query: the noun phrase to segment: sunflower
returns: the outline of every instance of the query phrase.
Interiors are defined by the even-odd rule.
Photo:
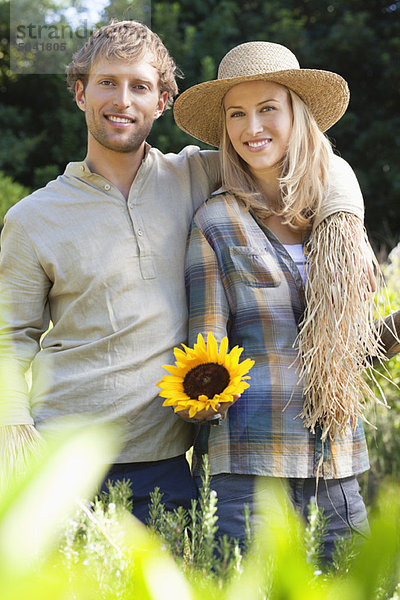
[[[254,364],[254,360],[248,359],[239,364],[239,358],[243,349],[237,346],[227,353],[228,343],[227,336],[222,339],[219,350],[217,343],[212,333],[209,332],[206,344],[201,334],[198,335],[197,341],[192,349],[182,344],[183,350],[175,347],[174,352],[176,360],[175,365],[163,365],[170,375],[165,375],[156,385],[161,388],[160,396],[166,399],[162,406],[174,406],[174,412],[189,409],[189,417],[193,417],[198,411],[211,408],[216,411],[216,406],[222,402],[232,402],[235,396],[241,394],[249,385],[245,380],[251,377],[245,376]]]

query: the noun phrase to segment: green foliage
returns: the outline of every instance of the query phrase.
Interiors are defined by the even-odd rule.
[[[218,529],[216,512],[217,504],[216,493],[210,489],[210,479],[208,462],[206,455],[203,464],[202,486],[198,500],[193,500],[190,511],[186,511],[181,507],[174,511],[166,511],[162,503],[162,496],[157,488],[153,491],[148,524],[149,529],[159,536],[162,542],[183,570],[189,573],[199,584],[209,580],[213,582],[227,579],[239,570],[242,558],[242,552],[236,540],[229,539],[225,536],[218,538],[217,533]],[[248,545],[250,545],[250,534],[248,530]]]
[[[387,600],[395,589],[397,580],[393,575],[396,570],[399,549],[396,540],[399,533],[396,521],[400,513],[392,508],[390,516],[386,514],[387,502],[384,497],[376,511],[376,541],[363,543],[352,538],[339,541],[332,564],[329,568],[321,566],[321,547],[326,521],[313,502],[310,507],[310,523],[305,529],[280,486],[272,484],[265,497],[265,514],[244,557],[235,540],[226,538],[216,541],[217,527],[215,516],[216,498],[210,491],[206,464],[201,497],[189,514],[181,509],[171,512],[165,510],[159,490],[153,492],[148,525],[154,551],[159,547],[163,553],[173,557],[176,567],[185,577],[190,590],[189,598],[253,599],[260,598],[331,598],[338,589],[349,590],[345,598],[361,587],[358,578],[364,579],[363,562],[377,561],[377,568],[363,585],[365,592],[355,597]],[[132,541],[126,543],[121,531],[129,525],[124,510],[130,510],[130,492],[128,482],[121,482],[109,488],[109,494],[104,494],[89,505],[80,504],[75,515],[68,520],[59,549],[64,567],[72,580],[83,570],[92,590],[96,589],[99,598],[142,598],[137,588]],[[381,544],[391,527],[395,527],[389,547],[383,550]],[[139,527],[141,544],[143,544],[143,530]],[[394,492],[386,490],[390,498]]]
[[[0,171],[0,228],[3,222],[4,216],[8,209],[21,199],[30,193],[28,189],[13,180]]]
[[[134,592],[133,581],[131,577],[132,565],[127,554],[122,551],[125,535],[120,524],[124,523],[125,508],[129,501],[124,484],[110,488],[110,498],[98,498],[92,503],[80,503],[74,516],[68,520],[63,537],[60,543],[59,550],[61,557],[61,564],[69,574],[72,581],[82,572],[86,574],[88,588],[96,589],[99,598],[115,598],[115,600],[122,600]]]
[[[398,482],[400,478],[400,355],[398,354],[382,367],[378,367],[376,376],[377,386],[382,389],[389,407],[375,407],[366,417],[375,427],[367,426],[365,428],[369,449],[371,469],[363,478],[364,496],[370,499],[374,497],[379,487],[384,480]],[[394,310],[400,307],[400,244],[391,251],[387,263],[382,266],[386,282],[390,303]],[[376,396],[380,396],[380,392],[377,388]]]
[[[13,177],[22,181],[29,173],[30,168],[29,163],[31,156],[37,149],[42,137],[40,134],[28,136],[25,127],[26,123],[30,121],[32,117],[30,109],[21,110],[14,106],[4,105],[0,105],[0,124],[2,132],[2,136],[0,142],[0,169],[7,173],[12,173]]]
[[[109,427],[84,424],[59,427],[56,440],[49,437],[46,444],[36,456],[32,457],[29,465],[25,465],[24,473],[6,481],[1,478],[0,509],[0,584],[2,600],[50,600],[72,597],[70,577],[58,560],[58,548],[65,521],[76,509],[75,498],[93,495],[99,480],[104,474],[107,462],[119,449],[115,432]]]
[[[217,546],[216,542],[215,497],[209,488],[207,471],[203,483],[203,492],[198,503],[193,505],[192,520],[181,508],[168,516],[157,490],[154,495],[148,530],[130,514],[131,503],[129,482],[122,481],[90,502],[79,499],[92,496],[98,481],[104,476],[105,464],[116,451],[117,434],[102,426],[69,427],[66,431],[58,424],[56,442],[53,434],[40,455],[34,459],[26,472],[3,489],[0,498],[0,587],[2,600],[60,600],[77,598],[87,600],[158,600],[171,597],[187,600],[276,600],[370,600],[398,599],[400,544],[400,496],[397,487],[383,488],[371,516],[371,538],[355,545],[352,540],[341,545],[332,568],[324,572],[320,569],[318,556],[324,520],[317,512],[315,505],[311,507],[311,523],[306,530],[280,485],[271,485],[264,498],[265,512],[246,555],[242,556],[234,540],[225,539]]]
[[[338,72],[349,82],[351,93],[350,106],[345,116],[329,133],[339,152],[354,168],[360,181],[366,202],[366,221],[376,246],[389,250],[397,243],[400,226],[400,189],[399,138],[397,134],[400,124],[398,114],[400,88],[396,85],[400,47],[400,3],[383,0],[248,0],[174,0],[151,2],[151,26],[161,37],[186,77],[179,82],[181,91],[197,82],[215,77],[218,63],[226,52],[235,45],[250,40],[269,40],[287,45],[294,51],[303,67],[321,68]],[[2,109],[9,111],[10,118],[4,118],[2,124],[3,140],[0,144],[0,168],[19,182],[31,188],[43,184],[44,177],[63,170],[67,162],[84,158],[86,142],[84,118],[67,93],[63,75],[17,75],[8,69],[8,48],[3,44],[0,74],[0,87],[6,96]],[[178,151],[188,143],[198,143],[175,127],[170,110],[154,124],[149,142],[164,151]],[[149,23],[149,3],[144,0],[109,0],[101,18],[141,18]],[[9,2],[2,0],[0,5],[1,40],[9,38]],[[41,14],[60,15],[61,20],[66,19],[62,4],[47,0],[40,7]]]
[[[190,537],[190,561],[196,568],[202,570],[204,575],[212,569],[212,560],[216,549],[217,515],[216,517],[217,505],[217,499],[216,492],[210,489],[209,482],[209,470],[208,463],[205,459],[203,463],[204,468],[203,481],[203,485],[200,492],[199,503],[199,510],[196,510],[196,502],[193,502],[190,514],[191,518]]]
[[[53,164],[50,164],[43,167],[37,167],[34,172],[34,188],[37,189],[44,187],[48,182],[56,178],[60,174],[60,170],[58,166]]]
[[[331,563],[328,569],[328,575],[331,577],[342,577],[348,575],[351,567],[358,553],[357,542],[357,536],[354,535],[347,538],[340,538],[336,541],[334,553],[333,552]]]
[[[149,11],[149,6],[150,2],[147,0],[111,0],[107,6],[104,9],[101,15],[100,23],[108,23],[111,19],[126,20],[137,20],[147,24],[150,18]]]
[[[317,570],[321,564],[321,560],[323,555],[323,537],[326,531],[327,520],[322,511],[318,507],[314,497],[310,500],[308,516],[308,525],[305,532],[304,540],[307,562],[311,564]]]

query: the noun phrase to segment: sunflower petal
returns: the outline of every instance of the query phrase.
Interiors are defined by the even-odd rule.
[[[167,388],[174,389],[183,389],[183,380],[181,377],[180,381],[171,381],[161,380],[157,385],[157,387],[159,387],[163,389],[169,389]]]
[[[222,394],[220,396],[220,402],[233,402],[233,394],[228,392],[227,391],[227,387]],[[235,395],[237,395],[236,389],[235,391]]]
[[[250,359],[245,359],[241,364],[240,362],[238,366],[242,376],[244,375],[254,366],[255,362],[254,360]]]
[[[206,345],[203,337],[201,333],[199,333],[197,339],[197,343],[196,341],[195,346],[196,350],[201,350],[204,352],[206,352]]]
[[[212,332],[209,332],[207,338],[207,351],[210,361],[211,362],[218,363],[218,346],[216,340],[213,335]]]
[[[189,401],[183,398],[177,400],[176,398],[167,397],[164,401],[163,404],[163,406],[185,406],[185,403]]]
[[[198,408],[195,406],[191,406],[189,410],[189,417],[191,418],[198,412]]]
[[[221,341],[219,350],[218,361],[219,364],[224,365],[227,354],[228,342],[228,338],[224,337]]]
[[[238,347],[240,346],[236,346],[230,351],[229,355],[231,359],[234,363],[236,365],[238,364],[239,358],[242,352],[243,352],[243,348]]]
[[[186,352],[185,352],[179,348],[175,348],[174,351],[174,353],[176,361],[185,361],[187,356]]]
[[[170,374],[184,378],[187,372],[187,368],[185,364],[181,366],[177,363],[176,365],[163,365],[163,368],[167,370]]]
[[[181,403],[175,407],[174,412],[178,412],[184,410],[185,410],[190,407],[190,405],[182,402],[183,403]]]

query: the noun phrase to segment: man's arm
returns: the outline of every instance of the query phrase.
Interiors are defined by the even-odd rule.
[[[35,355],[39,351],[41,335],[48,329],[49,317],[47,306],[47,298],[51,283],[42,268],[28,234],[11,214],[6,220],[2,234],[0,258],[0,313],[1,317],[0,332],[0,425],[12,425],[33,424],[30,410],[28,388],[25,376]]]
[[[191,179],[191,193],[193,208],[193,213],[197,210],[205,200],[207,200],[213,192],[217,190],[221,185],[220,163],[218,151],[208,150],[200,150],[195,146],[189,146],[184,149],[190,165]]]
[[[364,203],[362,193],[358,181],[354,172],[350,165],[343,159],[336,155],[332,155],[330,162],[328,181],[326,185],[326,192],[319,211],[314,220],[313,225],[313,232],[317,228],[319,224],[332,214],[340,212],[347,212],[356,215],[363,223],[364,219]]]
[[[320,223],[332,214],[339,212],[348,212],[355,215],[363,222],[364,220],[364,202],[361,190],[356,176],[351,166],[342,158],[332,153],[330,162],[328,180],[326,187],[326,191],[319,211],[314,220],[313,227],[314,231]],[[199,157],[208,180],[209,192],[203,200],[207,199],[208,195],[217,190],[221,185],[221,172],[219,155],[219,151],[211,151],[205,150],[198,152],[193,152],[196,147],[191,147],[190,159],[194,173],[198,175],[198,164]],[[194,176],[196,188],[200,185]],[[199,205],[197,200],[196,210]],[[193,193],[195,199],[195,189]]]
[[[383,326],[382,326],[380,339],[383,347],[383,352],[386,356],[389,359],[396,355],[400,350],[400,309],[399,309],[385,317]]]
[[[6,219],[2,235],[0,258],[0,445],[1,460],[12,468],[12,464],[18,457],[24,459],[31,448],[37,444],[39,436],[34,427],[34,422],[30,412],[29,391],[26,374],[35,355],[40,349],[40,336],[47,330],[49,323],[47,304],[47,297],[51,284],[41,266],[34,248],[27,233],[11,213]]]

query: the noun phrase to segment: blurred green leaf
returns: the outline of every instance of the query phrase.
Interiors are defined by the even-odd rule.
[[[112,427],[101,425],[81,424],[75,427],[70,424],[67,429],[57,426],[57,437],[49,440],[40,454],[34,459],[24,475],[11,482],[2,492],[0,499],[0,570],[12,571],[19,575],[31,569],[36,560],[41,561],[55,548],[65,520],[76,508],[75,499],[90,497],[95,491],[119,447],[116,432]]]

